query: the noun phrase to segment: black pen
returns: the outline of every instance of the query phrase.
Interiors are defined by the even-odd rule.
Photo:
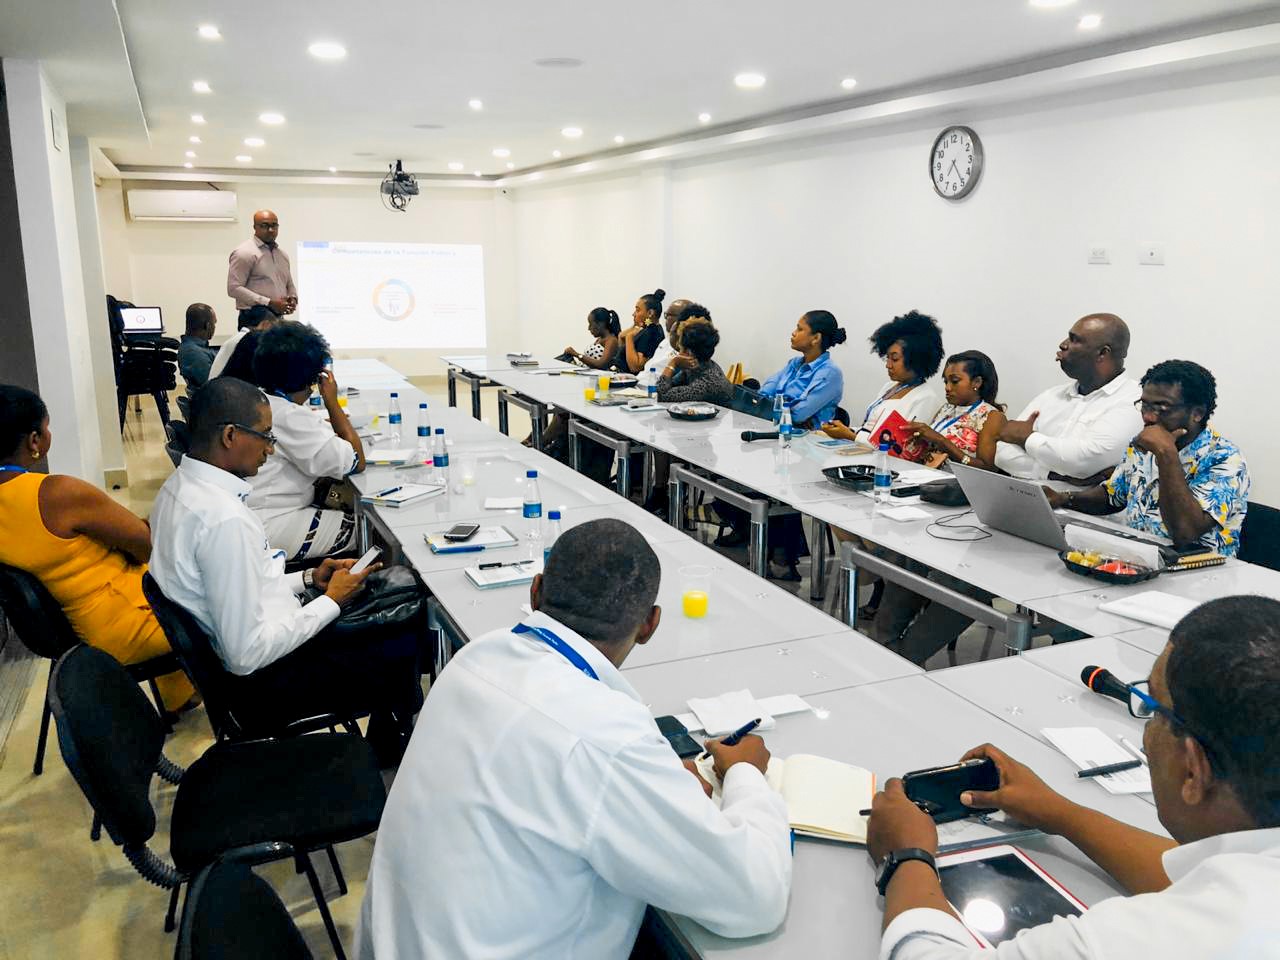
[[[721,744],[725,746],[734,746],[745,736],[750,733],[762,723],[762,718],[756,718],[734,731],[722,740]],[[710,756],[710,751],[708,750],[703,753],[699,759],[705,759]]]
[[[1077,778],[1087,778],[1112,774],[1137,768],[1143,765],[1140,760],[1133,759],[1080,770],[1076,774]]]
[[[483,570],[494,569],[512,566],[518,566],[533,562],[532,559],[512,562],[497,562],[483,563],[478,565],[478,569]]]
[[[398,492],[404,488],[401,486],[397,486],[395,487],[386,489],[377,493],[373,494],[373,498],[380,498],[388,496],[391,494]]]

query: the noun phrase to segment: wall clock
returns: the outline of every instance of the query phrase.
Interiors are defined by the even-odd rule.
[[[965,126],[949,126],[942,131],[934,141],[929,158],[929,171],[934,188],[938,195],[947,200],[958,200],[968,195],[977,184],[983,170],[983,150],[981,142],[975,131]]]

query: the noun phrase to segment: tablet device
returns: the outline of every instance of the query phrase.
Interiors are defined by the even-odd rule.
[[[983,946],[991,948],[1016,936],[1019,931],[1047,923],[1057,916],[1079,916],[1088,908],[1021,851],[1009,845],[996,845],[938,857],[937,865],[944,894],[966,927]]]

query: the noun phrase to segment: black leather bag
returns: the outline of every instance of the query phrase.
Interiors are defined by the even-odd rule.
[[[965,506],[970,505],[968,499],[960,485],[955,479],[932,481],[921,485],[919,494],[922,501],[945,506]]]
[[[392,627],[404,627],[419,621],[425,623],[425,598],[422,588],[408,566],[396,565],[372,572],[365,580],[365,588],[329,629],[341,634],[352,634]]]

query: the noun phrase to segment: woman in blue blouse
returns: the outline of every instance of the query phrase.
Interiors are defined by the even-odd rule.
[[[761,396],[772,397],[781,394],[790,406],[793,424],[798,426],[819,425],[832,419],[843,394],[843,376],[841,370],[831,359],[828,352],[830,347],[845,342],[847,335],[830,312],[823,310],[810,310],[800,317],[791,336],[791,347],[801,356],[792,358],[785,367],[767,380],[760,389]]]

